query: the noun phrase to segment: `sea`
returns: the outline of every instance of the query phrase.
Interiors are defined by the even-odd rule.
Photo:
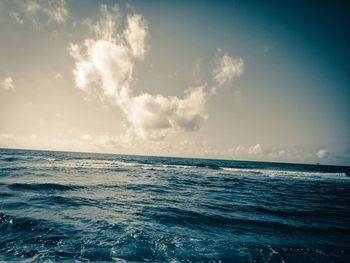
[[[350,167],[201,159],[121,155],[28,150],[0,149],[0,262],[265,262],[311,262],[350,262]]]

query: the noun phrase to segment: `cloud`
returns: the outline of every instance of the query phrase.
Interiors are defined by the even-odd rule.
[[[10,77],[5,77],[2,82],[1,84],[2,88],[8,91],[14,91],[15,89],[14,82],[12,78]]]
[[[39,26],[46,23],[48,25],[56,23],[57,24],[62,24],[66,23],[69,17],[69,10],[67,5],[66,0],[28,0],[24,1],[7,1],[8,9],[15,9],[7,14],[19,24],[23,25],[28,23],[32,24],[35,28],[39,28]]]
[[[249,147],[248,152],[250,154],[257,155],[261,153],[262,153],[262,146],[260,144],[256,144],[256,145]]]
[[[203,87],[199,87],[195,88],[191,88],[186,91],[183,99],[173,96],[167,97],[160,95],[151,95],[146,93],[135,97],[131,100],[128,109],[126,109],[128,119],[132,124],[136,131],[141,137],[154,139],[165,136],[165,133],[169,131],[184,130],[189,131],[198,129],[201,121],[206,119],[207,115],[205,111],[206,97]]]
[[[247,159],[255,159],[258,157],[262,157],[267,160],[280,161],[285,161],[292,162],[290,161],[301,162],[305,162],[306,160],[310,162],[316,162],[318,158],[328,158],[329,154],[327,150],[322,149],[316,153],[311,151],[307,151],[305,148],[297,146],[294,147],[282,148],[274,146],[268,146],[259,143],[249,146],[238,146],[226,149],[222,151],[223,156],[230,156],[234,158]]]
[[[321,149],[317,151],[316,156],[321,159],[328,158],[330,154],[326,149]]]
[[[241,76],[244,72],[244,62],[242,58],[234,58],[227,54],[220,55],[222,53],[219,49],[217,63],[216,67],[213,72],[213,77],[216,82],[221,86],[233,80],[233,78]]]
[[[137,14],[136,15],[128,16],[127,21],[128,19],[128,27],[125,29],[124,34],[125,38],[127,41],[131,49],[133,56],[138,57],[143,57],[146,51],[146,44],[147,33],[148,29],[144,19],[143,19],[141,15]]]
[[[88,148],[93,151],[106,152],[116,152],[128,154],[141,154],[143,151],[150,155],[157,155],[161,154],[167,156],[177,156],[200,157],[214,156],[220,153],[210,146],[207,141],[199,140],[145,140],[140,137],[136,136],[132,130],[128,129],[126,133],[118,135],[104,134],[85,134],[76,140],[76,144],[81,144],[83,147]]]
[[[168,132],[197,130],[203,120],[207,119],[206,106],[209,95],[205,85],[187,88],[182,98],[174,96],[164,96],[160,94],[155,95],[146,93],[135,94],[133,88],[134,72],[138,61],[142,60],[147,50],[148,26],[142,15],[138,14],[127,15],[126,27],[118,32],[118,25],[123,24],[119,20],[121,16],[116,6],[109,8],[105,5],[101,5],[100,18],[96,23],[89,21],[88,25],[92,32],[92,36],[85,39],[83,43],[77,44],[71,43],[68,49],[71,55],[75,60],[75,67],[73,72],[76,86],[92,96],[119,106],[128,121],[130,126],[137,135],[142,138],[155,139],[163,138]],[[232,58],[226,55],[225,61]]]
[[[67,5],[65,0],[50,0],[46,1],[40,0],[28,0],[26,3],[25,10],[27,14],[34,15],[45,15],[48,19],[49,22],[53,21],[57,23],[62,24],[66,22],[68,17],[69,12],[67,8]]]
[[[246,147],[247,146],[237,146],[230,149],[226,152],[231,155],[231,154],[239,156],[240,156],[259,155],[263,153],[263,147],[259,143],[254,145]]]
[[[302,148],[291,148],[283,149],[257,144],[249,146],[238,146],[231,148],[227,148],[217,149],[207,141],[197,137],[190,140],[179,139],[176,135],[171,139],[167,140],[145,140],[135,134],[131,127],[126,132],[119,135],[114,135],[106,133],[102,134],[91,134],[87,133],[73,136],[64,137],[60,134],[50,134],[49,137],[34,134],[30,135],[20,135],[9,133],[0,133],[0,147],[7,148],[43,149],[62,150],[115,153],[116,152],[128,154],[141,154],[145,152],[150,155],[180,156],[195,157],[210,157],[230,159],[251,160],[262,159],[272,161],[289,161],[304,162],[306,161],[314,163],[318,161],[315,152],[309,152]],[[339,162],[339,164],[344,164],[344,158],[350,157],[346,154]],[[345,163],[349,160],[345,159]]]

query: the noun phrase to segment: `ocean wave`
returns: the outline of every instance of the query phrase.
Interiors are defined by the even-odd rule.
[[[11,183],[13,184],[8,184],[7,187],[12,189],[15,190],[24,190],[43,191],[48,191],[52,190],[61,191],[72,191],[84,188],[83,186],[77,185],[68,185],[53,183]]]
[[[343,173],[312,172],[295,171],[277,170],[254,169],[241,169],[237,168],[221,167],[223,171],[231,172],[236,174],[247,175],[259,175],[271,177],[281,177],[302,178],[318,178],[323,179],[327,178],[338,179],[346,179],[346,178],[350,179],[350,177]]]
[[[21,161],[22,159],[23,158],[9,157],[5,157],[0,159],[1,161],[10,162]]]
[[[46,165],[49,167],[66,168],[70,168],[91,169],[105,169],[117,171],[127,171],[126,167],[130,167],[139,166],[139,164],[135,163],[122,162],[118,161],[106,160],[101,160],[83,159],[80,159],[76,160],[69,160],[59,161],[52,163]]]
[[[57,262],[99,262],[103,261],[138,262],[316,262],[350,262],[349,236],[350,208],[349,179],[343,175],[348,167],[333,167],[217,160],[112,155],[34,151],[1,150],[0,158],[24,156],[21,160],[0,161],[0,188],[0,261],[7,262]]]
[[[60,160],[56,160],[55,162],[43,165],[47,167],[62,168],[69,168],[92,169],[101,169],[117,171],[121,172],[136,168],[136,169],[140,168],[144,170],[148,170],[161,171],[176,169],[187,169],[197,167],[192,165],[160,164],[152,164],[140,162],[123,161],[115,160],[103,160],[85,159],[79,158],[81,159]]]
[[[78,197],[76,196],[72,197],[73,196],[68,197],[57,195],[51,195],[49,196],[36,196],[29,199],[28,202],[34,204],[32,203],[51,205],[59,205],[66,208],[67,207],[74,206],[72,207],[91,206],[97,207],[99,206],[99,202],[90,198]]]
[[[162,159],[155,162],[145,162],[145,160],[137,160],[133,159],[127,160],[102,159],[84,158],[83,157],[77,158],[67,158],[47,157],[43,158],[38,156],[37,158],[45,162],[32,162],[25,166],[12,166],[0,168],[3,171],[13,171],[31,167],[52,168],[72,168],[87,169],[108,170],[116,172],[126,172],[131,170],[129,169],[140,169],[151,171],[165,171],[191,169],[210,170],[214,172],[218,172],[222,171],[230,173],[248,176],[255,175],[259,175],[271,177],[312,178],[315,179],[339,179],[350,178],[345,172],[308,171],[296,171],[277,169],[267,169],[259,168],[255,169],[249,168],[249,165],[240,163],[236,166],[222,166],[219,162],[215,163],[202,161],[187,163],[178,160],[174,163],[170,163]]]
[[[0,192],[0,197],[3,198],[7,198],[15,196],[14,194],[5,192]]]
[[[30,231],[28,232],[37,231],[45,231],[49,232],[54,230],[50,227],[44,225],[42,220],[42,222],[36,219],[27,217],[17,217],[8,215],[1,213],[0,214],[0,229],[3,234],[7,232],[14,231],[14,230],[19,231]]]
[[[55,161],[56,159],[52,157],[39,156],[31,155],[33,156],[19,155],[1,155],[0,157],[0,161],[9,163],[22,162],[41,161]]]

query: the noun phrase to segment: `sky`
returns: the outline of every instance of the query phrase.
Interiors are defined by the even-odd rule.
[[[306,3],[290,1],[119,1],[59,0],[55,1],[25,0],[18,1],[2,0],[0,6],[0,148],[36,149],[149,155],[192,157],[266,161],[350,165],[350,88],[350,50],[350,9],[345,1],[310,1]]]

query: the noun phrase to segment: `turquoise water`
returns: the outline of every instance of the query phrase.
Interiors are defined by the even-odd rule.
[[[48,262],[101,262],[105,261],[148,262],[350,262],[350,186],[349,167],[320,166],[196,159],[151,157],[0,149],[0,260],[7,261]]]

